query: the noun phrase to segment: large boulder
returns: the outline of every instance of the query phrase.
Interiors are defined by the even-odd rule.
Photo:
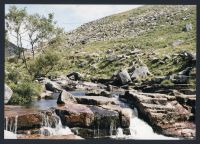
[[[126,69],[122,70],[122,71],[118,73],[117,77],[121,84],[123,85],[127,84],[132,81],[130,76],[127,70]]]
[[[5,84],[4,87],[4,104],[7,104],[10,99],[11,99],[13,92],[10,87]]]
[[[126,124],[122,126],[121,121],[122,123],[122,116],[123,118],[123,122],[126,121],[125,114],[124,112],[123,117],[118,111],[105,108],[99,106],[89,105],[78,104],[74,104],[70,103],[72,104],[66,104],[65,106],[56,108],[56,113],[61,119],[63,125],[66,125],[71,128],[74,133],[85,138],[98,137],[107,137],[111,135],[112,134],[116,133],[116,129],[119,127],[123,127],[126,132],[128,131],[129,124],[127,121]]]
[[[45,79],[44,82],[46,90],[52,91],[53,92],[57,92],[63,89],[61,87],[59,84],[48,79]]]
[[[76,100],[72,94],[64,90],[62,90],[62,92],[61,90],[57,100],[57,104],[73,103],[76,103]]]
[[[67,126],[71,128],[72,127],[90,127],[92,124],[94,120],[94,114],[91,110],[91,109],[84,105],[78,104],[67,103],[64,107],[57,107],[55,111],[57,115],[61,118],[62,124]]]

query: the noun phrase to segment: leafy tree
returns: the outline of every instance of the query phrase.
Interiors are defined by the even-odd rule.
[[[31,70],[34,77],[35,78],[43,76],[45,76],[50,72],[53,70],[53,69],[58,63],[60,59],[59,55],[57,53],[53,53],[49,50],[50,51],[46,51],[44,54],[40,54],[38,57],[36,57],[34,61],[31,62],[30,66],[30,70]]]
[[[48,43],[55,35],[56,34],[55,27],[55,22],[53,21],[54,15],[51,13],[49,14],[47,18],[36,13],[37,14],[29,15],[28,18],[28,22],[26,27],[28,32],[28,36],[29,38],[32,51],[33,59],[35,55],[35,48],[36,46],[41,48],[42,50],[42,45],[44,42]]]
[[[26,20],[27,13],[25,8],[21,9],[19,9],[15,6],[11,6],[9,9],[8,15],[7,13],[5,17],[6,25],[6,31],[9,32],[8,34],[13,37],[16,38],[16,42],[18,49],[17,47],[16,53],[18,56],[18,58],[21,58],[21,55],[23,51],[24,53],[23,49],[23,45],[22,41],[23,37],[23,34],[26,32],[24,28]]]

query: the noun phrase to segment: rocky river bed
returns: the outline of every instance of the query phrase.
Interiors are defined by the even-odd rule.
[[[195,106],[196,96],[191,94],[185,94],[175,93],[171,94],[163,93],[147,93],[130,88],[116,86],[90,82],[71,81],[62,77],[52,80],[45,78],[39,81],[44,85],[45,89],[43,93],[41,94],[40,99],[34,100],[31,104],[24,106],[5,105],[4,109],[5,113],[4,126],[4,137],[7,139],[11,139],[15,138],[20,139],[79,139],[100,138],[123,139],[191,139],[195,138],[196,129],[195,120]]]

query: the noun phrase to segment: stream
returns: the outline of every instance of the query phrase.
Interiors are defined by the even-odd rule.
[[[177,140],[178,138],[167,137],[156,133],[155,134],[152,128],[152,127],[142,120],[143,119],[138,118],[138,112],[136,108],[132,109],[125,103],[121,101],[118,100],[118,97],[119,93],[114,93],[116,99],[119,103],[120,107],[124,108],[128,111],[130,118],[130,125],[129,129],[131,134],[127,135],[123,134],[123,132],[122,128],[117,128],[117,132],[116,135],[110,135],[110,138],[115,139],[150,139],[171,140]],[[48,115],[43,114],[42,117],[42,126],[40,129],[40,134],[46,136],[61,136],[66,135],[73,134],[69,127],[65,126],[66,127],[62,126],[62,124],[60,118],[54,112],[53,115],[53,119],[54,117],[53,123],[49,121],[49,119]],[[56,99],[47,100],[43,99],[39,100],[35,100],[29,105],[25,106],[25,109],[36,110],[47,110],[52,107],[56,107],[57,105],[57,97],[54,98]],[[11,123],[12,123],[10,127],[8,127],[8,119],[6,118],[5,126],[4,127],[4,138],[7,139],[16,139],[23,135],[17,134],[17,123],[18,117],[16,116],[14,121],[10,122]],[[72,91],[74,92],[70,92],[75,96],[81,96],[85,95],[85,92],[81,91],[82,92],[76,91]],[[55,126],[53,128],[52,124],[53,125]]]

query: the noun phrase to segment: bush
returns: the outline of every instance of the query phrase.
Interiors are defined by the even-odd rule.
[[[12,69],[12,71],[7,73],[6,76],[7,80],[10,81],[14,82],[16,85],[17,83],[21,78],[21,75],[19,71],[17,70],[19,69],[14,68],[16,69]]]
[[[41,85],[37,83],[31,82],[22,82],[24,83],[14,84],[15,83],[10,84],[10,86],[13,91],[13,95],[10,100],[9,103],[9,104],[13,104],[16,105],[14,104],[18,105],[16,104],[22,105],[31,103],[33,95],[34,96],[38,96],[41,91]]]
[[[60,59],[57,53],[55,52],[54,52],[49,51],[45,52],[45,54],[41,54],[37,57],[36,57],[34,61],[30,63],[30,70],[32,74],[35,78],[45,76],[50,72],[54,70],[53,69],[58,63],[58,62]]]

